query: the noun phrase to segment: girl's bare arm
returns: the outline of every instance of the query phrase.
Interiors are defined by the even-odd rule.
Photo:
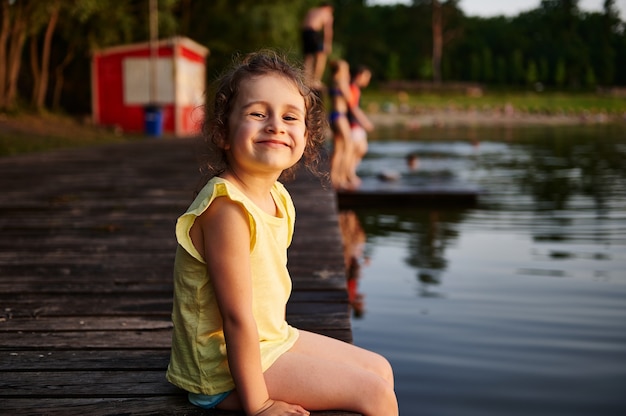
[[[230,369],[246,414],[255,414],[268,402],[269,396],[262,373],[257,327],[252,312],[252,301],[251,278],[249,259],[250,241],[250,233],[247,216],[241,207],[227,198],[218,198],[211,205],[196,221],[195,226],[200,226],[202,247],[197,247],[207,263],[208,272],[211,277],[222,318]]]
[[[192,239],[198,250],[203,256],[213,283],[219,308],[222,316],[229,365],[243,409],[248,415],[293,414],[297,413],[273,413],[284,405],[270,400],[262,370],[257,326],[252,311],[252,288],[249,258],[250,246],[250,231],[247,216],[242,207],[226,198],[218,198],[211,205],[196,221],[193,227],[199,226],[199,230],[192,227]],[[201,241],[201,247],[197,246],[194,236]]]
[[[372,131],[374,127],[373,125],[367,116],[361,108],[358,105],[353,107],[352,106],[351,110],[358,123],[367,131]]]

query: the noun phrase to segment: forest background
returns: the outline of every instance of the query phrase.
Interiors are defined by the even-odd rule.
[[[455,83],[475,83],[492,89],[588,92],[607,91],[626,84],[626,31],[613,0],[605,0],[601,12],[584,12],[579,9],[577,0],[542,0],[536,9],[511,17],[472,17],[464,15],[457,1],[415,0],[409,5],[398,4],[369,6],[365,0],[335,0],[335,28],[332,58],[342,57],[352,64],[368,65],[374,72],[374,87],[388,86],[398,81],[436,85]],[[92,53],[107,46],[149,41],[149,0],[0,0],[0,112],[13,112],[25,109],[50,110],[72,114],[89,114],[91,110],[90,69]],[[207,78],[210,83],[231,60],[233,53],[243,53],[265,47],[277,48],[300,59],[300,23],[305,12],[320,2],[312,0],[158,0],[158,37],[186,36],[209,48]]]

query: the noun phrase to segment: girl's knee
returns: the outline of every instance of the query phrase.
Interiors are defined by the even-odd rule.
[[[383,379],[393,388],[394,384],[394,379],[392,366],[386,358],[374,352],[374,358],[370,362],[372,367],[371,370],[378,375]]]
[[[379,378],[377,382],[373,383],[370,387],[367,397],[363,402],[364,406],[362,413],[367,416],[372,415],[380,415],[391,416],[398,415],[398,408],[397,399],[393,387],[387,382]]]

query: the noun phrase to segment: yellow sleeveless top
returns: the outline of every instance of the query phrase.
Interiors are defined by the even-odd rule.
[[[216,197],[226,197],[241,205],[248,214],[251,235],[250,256],[253,290],[253,312],[257,323],[263,371],[267,370],[279,356],[291,348],[298,338],[298,330],[286,324],[285,315],[286,304],[291,292],[291,281],[287,268],[287,248],[291,242],[295,219],[295,210],[290,196],[282,184],[276,182],[271,192],[280,214],[276,217],[266,214],[231,183],[222,178],[214,177],[204,187],[185,213],[178,220],[176,226],[177,248],[174,267],[173,337],[170,361],[167,372],[167,379],[173,384],[189,392],[211,395],[232,390],[235,386],[229,371],[221,317],[205,261],[192,243],[189,232],[196,218],[203,213]]]

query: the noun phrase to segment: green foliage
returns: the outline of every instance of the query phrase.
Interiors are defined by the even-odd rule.
[[[421,63],[419,72],[420,78],[420,79],[425,80],[431,80],[433,76],[433,64],[432,59],[425,58]]]
[[[597,82],[595,74],[592,67],[587,67],[585,79],[585,85],[588,87],[595,87]]]
[[[539,69],[538,80],[542,82],[543,83],[547,83],[549,80],[549,67],[548,60],[545,58],[541,58],[539,64]]]
[[[507,62],[505,58],[506,57],[500,56],[496,58],[496,73],[495,77],[497,84],[502,85],[506,84],[507,80]]]
[[[478,54],[473,54],[470,56],[469,75],[469,79],[472,80],[477,80],[477,81],[481,79],[480,77],[482,72],[481,60]]]
[[[555,83],[558,87],[562,87],[565,83],[566,77],[566,67],[565,62],[563,59],[559,59],[557,62],[555,73],[555,77],[554,79]]]
[[[532,61],[529,61],[528,66],[526,70],[526,84],[530,86],[535,85],[538,81],[539,80],[538,75],[538,71],[537,66],[534,60],[530,60]]]
[[[398,54],[392,53],[389,57],[388,62],[387,60],[386,76],[388,80],[395,80],[399,79],[400,73],[400,68],[399,64],[400,60]]]
[[[443,25],[443,54],[441,66],[443,81],[463,81],[506,86],[527,86],[537,82],[560,89],[580,87],[626,85],[626,27],[619,17],[614,0],[605,0],[603,12],[586,13],[578,10],[578,0],[542,0],[537,8],[513,17],[480,18],[465,16],[456,0],[442,1]],[[301,58],[300,23],[307,10],[320,2],[315,0],[158,0],[160,38],[177,35],[186,36],[209,48],[208,81],[214,79],[231,60],[234,53],[243,53],[265,47],[280,49],[295,58]],[[409,4],[370,5],[364,0],[335,0],[335,29],[333,56],[343,58],[353,65],[364,64],[372,68],[374,84],[390,80],[427,80],[432,78],[433,41],[431,0],[414,0]],[[89,112],[90,61],[93,51],[113,45],[146,41],[149,37],[148,0],[60,0],[61,14],[53,40],[51,59],[51,88],[62,85],[61,107],[71,112]],[[41,42],[51,1],[27,2],[35,7],[28,25],[28,35]],[[21,95],[27,96],[31,83],[27,70],[20,70]],[[29,54],[24,52],[22,68],[30,68]]]
[[[482,51],[482,76],[481,80],[487,83],[493,82],[494,77],[494,73],[493,60],[491,51],[488,47],[484,47]]]
[[[521,50],[517,49],[512,52],[510,64],[511,72],[511,79],[515,85],[519,85],[523,82],[524,74],[524,68],[523,55]]]

